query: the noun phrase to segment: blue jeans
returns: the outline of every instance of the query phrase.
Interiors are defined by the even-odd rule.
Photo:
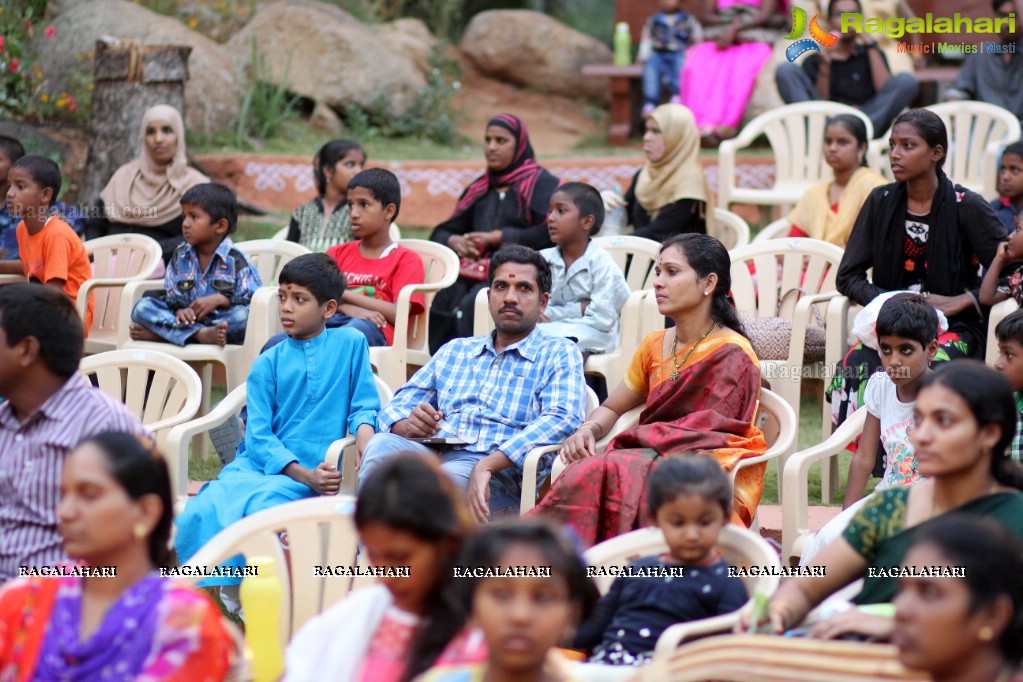
[[[359,485],[360,489],[376,467],[385,460],[396,455],[412,453],[427,456],[440,457],[442,469],[461,490],[466,491],[473,466],[487,455],[471,451],[448,448],[437,450],[422,444],[413,442],[391,433],[379,433],[374,435],[364,452],[359,474]],[[509,468],[498,472],[492,476],[490,486],[490,508],[493,515],[519,512],[521,495],[521,472],[516,468]]]
[[[363,333],[366,337],[369,346],[384,346],[388,345],[383,331],[373,323],[365,319],[350,317],[341,313],[337,313],[326,321],[326,328],[334,328],[346,326]],[[270,338],[262,348],[261,353],[279,344],[287,338],[287,333],[281,332]]]
[[[684,63],[684,52],[659,51],[653,51],[650,57],[645,63],[643,73],[643,104],[656,106],[661,103],[662,86],[666,81],[669,91],[669,97],[678,97],[679,91],[680,73]]]
[[[231,344],[241,344],[244,340],[249,310],[249,305],[237,305],[224,309],[216,309],[207,316],[204,321],[191,324],[178,324],[175,311],[170,308],[163,296],[144,296],[136,304],[131,313],[131,319],[169,342],[183,347],[189,339],[204,327],[216,326],[222,322],[227,322],[227,342]]]

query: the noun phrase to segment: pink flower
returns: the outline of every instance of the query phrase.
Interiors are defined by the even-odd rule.
[[[53,40],[55,33],[55,29],[53,25],[51,25],[46,28],[44,32],[47,38]]]
[[[0,50],[3,50],[4,48],[5,41],[4,40],[4,36],[0,35]]]
[[[20,64],[19,58],[14,58],[10,61],[9,68],[9,72],[13,73],[17,72]]]

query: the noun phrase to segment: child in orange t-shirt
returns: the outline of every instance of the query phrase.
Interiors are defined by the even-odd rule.
[[[83,244],[78,236],[68,224],[50,213],[50,208],[60,191],[62,180],[59,167],[50,159],[39,156],[24,156],[14,163],[8,174],[7,205],[13,213],[23,216],[16,233],[21,260],[0,261],[0,274],[24,274],[29,280],[60,289],[74,302],[84,281],[92,278],[92,268]],[[94,301],[90,295],[83,326],[87,334],[92,322]]]

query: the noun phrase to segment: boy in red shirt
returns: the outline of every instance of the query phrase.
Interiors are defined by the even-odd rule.
[[[31,281],[60,289],[75,303],[83,282],[92,278],[92,267],[82,241],[68,224],[51,213],[51,207],[56,200],[62,185],[60,169],[52,160],[39,156],[23,156],[13,164],[8,174],[7,204],[10,211],[23,217],[16,230],[20,259],[0,261],[0,274],[23,274]],[[83,326],[87,335],[92,323],[94,301],[90,295]]]

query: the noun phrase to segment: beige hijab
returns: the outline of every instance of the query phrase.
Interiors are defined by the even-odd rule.
[[[661,208],[682,199],[689,198],[709,203],[709,193],[706,187],[702,165],[699,158],[700,138],[692,111],[681,104],[666,104],[656,108],[651,115],[658,124],[662,132],[664,143],[664,154],[657,162],[646,162],[638,177],[635,194],[640,204],[654,217]]]
[[[184,192],[192,186],[210,181],[205,175],[187,166],[184,126],[180,113],[170,105],[156,105],[145,112],[141,124],[140,154],[137,158],[118,169],[100,194],[108,218],[113,222],[148,227],[158,226],[180,215],[180,199]],[[154,121],[169,122],[177,138],[176,152],[171,164],[161,173],[161,168],[153,159],[145,141],[146,128]]]

